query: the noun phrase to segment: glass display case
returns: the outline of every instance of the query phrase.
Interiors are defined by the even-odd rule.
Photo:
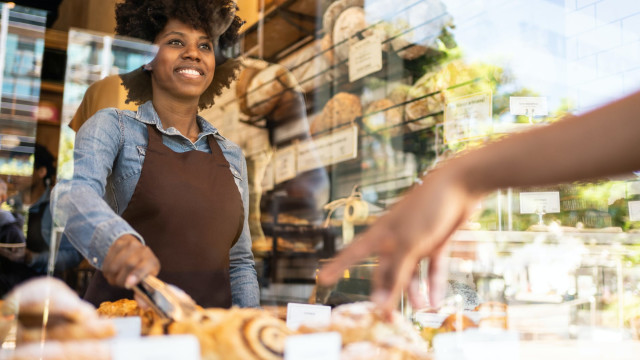
[[[269,134],[271,150],[270,164],[262,172],[262,225],[268,245],[255,253],[264,272],[263,304],[281,304],[294,299],[333,305],[368,299],[375,258],[347,272],[336,288],[308,288],[314,273],[305,270],[305,277],[272,276],[275,271],[291,274],[287,268],[317,268],[334,249],[340,250],[391,206],[425,173],[461,152],[514,133],[546,125],[589,110],[640,88],[638,77],[640,7],[630,0],[576,1],[339,0],[335,1],[285,1],[264,13],[263,20],[246,31],[242,41],[247,55],[284,66],[296,81],[282,89],[270,84],[284,81],[259,70],[236,91],[240,102],[261,104],[292,89],[304,94],[308,136],[288,141],[277,140],[288,127],[268,110],[261,113],[241,104],[238,119]],[[639,178],[633,172],[619,178],[532,188],[503,189],[485,198],[475,215],[453,237],[450,259],[450,305],[424,314],[424,309],[411,309],[405,301],[400,306],[406,316],[425,326],[444,313],[470,312],[490,301],[505,305],[504,326],[524,340],[564,340],[611,336],[619,340],[637,338],[640,297],[636,203]],[[323,219],[307,215],[294,206],[271,206],[288,182],[300,180],[310,169],[326,170],[330,186],[329,202],[323,206]],[[309,236],[322,228],[328,236],[309,245]],[[478,314],[470,314],[478,326]]]
[[[14,195],[30,186],[33,163],[32,155],[34,151],[36,132],[36,114],[40,93],[40,77],[44,47],[44,37],[46,13],[42,11],[0,2],[0,80],[2,96],[0,110],[0,175],[9,185],[9,195]]]

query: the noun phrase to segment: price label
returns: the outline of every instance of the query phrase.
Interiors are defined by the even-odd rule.
[[[297,167],[299,172],[303,172],[319,168],[324,166],[322,160],[322,156],[319,152],[314,140],[310,140],[299,142],[298,146]]]
[[[307,144],[303,145],[297,154],[301,155],[302,159],[299,158],[299,165],[303,169],[309,170],[318,164],[325,166],[334,164],[357,157],[358,139],[358,128],[354,125],[343,130],[337,131],[332,134],[313,139],[313,145]]]
[[[339,333],[331,332],[329,333],[321,333],[306,335],[289,336],[286,340],[285,345],[284,360],[339,360],[341,349],[341,337]]]
[[[349,52],[348,66],[349,70],[349,81],[353,82],[363,77],[376,72],[382,69],[382,47],[380,39],[376,36],[371,36],[350,45]]]
[[[492,127],[492,92],[487,92],[460,97],[449,100],[445,106],[444,123],[444,139],[445,143],[452,143],[477,137],[481,137],[491,133]]]
[[[200,360],[200,350],[199,343],[196,337],[192,335],[173,335],[169,336],[159,336],[143,337],[136,339],[116,339],[111,344],[111,358],[114,360],[172,360],[176,359],[187,360]]]
[[[630,201],[628,202],[629,212],[629,220],[632,221],[640,221],[640,201]]]
[[[336,132],[332,134],[332,140],[330,144],[332,152],[332,163],[334,164],[357,157],[357,147],[358,131],[356,125],[340,131]]]
[[[274,187],[274,175],[273,160],[270,160],[267,164],[264,170],[264,174],[261,182],[261,186],[264,192],[265,191],[269,191],[273,189]]]
[[[510,113],[513,115],[540,116],[544,116],[548,115],[547,97],[510,97]]]
[[[286,322],[288,327],[293,330],[297,330],[301,324],[325,325],[330,322],[331,312],[331,306],[306,304],[288,303],[287,308],[287,318]]]
[[[524,192],[520,194],[520,214],[535,214],[560,213],[560,205],[559,192]]]
[[[141,336],[141,318],[138,316],[133,316],[131,317],[119,317],[111,319],[114,326],[116,330],[116,337],[123,338],[137,338]]]
[[[283,148],[277,150],[275,154],[274,168],[275,182],[280,183],[293,178],[296,176],[296,145],[292,145],[287,147]]]

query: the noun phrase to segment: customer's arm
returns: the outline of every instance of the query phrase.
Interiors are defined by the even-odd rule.
[[[569,118],[551,125],[511,136],[451,160],[438,169],[425,176],[422,184],[409,191],[392,209],[366,231],[356,242],[339,254],[333,262],[320,272],[319,281],[325,284],[335,283],[345,268],[372,254],[380,255],[379,266],[374,277],[374,289],[373,300],[388,311],[395,307],[402,289],[408,289],[413,302],[419,301],[412,278],[418,262],[425,257],[430,257],[429,282],[431,303],[437,303],[444,289],[446,270],[442,264],[445,245],[451,236],[473,211],[478,201],[487,193],[503,187],[541,185],[608,176],[640,169],[640,151],[636,148],[640,129],[640,91],[620,100],[580,116]]]

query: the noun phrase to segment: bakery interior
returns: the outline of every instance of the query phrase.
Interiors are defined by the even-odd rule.
[[[65,227],[55,216],[50,226],[49,258],[37,277],[16,286],[0,304],[0,359],[137,359],[144,353],[186,359],[539,359],[635,359],[640,353],[640,176],[636,172],[618,178],[531,188],[505,188],[485,198],[472,218],[453,237],[448,257],[449,281],[442,307],[417,309],[403,296],[391,322],[384,322],[369,302],[376,257],[350,268],[334,287],[317,286],[316,275],[321,266],[388,210],[424,174],[459,153],[513,133],[542,126],[594,108],[640,88],[640,1],[624,0],[237,0],[238,14],[245,21],[237,44],[224,56],[242,59],[238,78],[201,116],[242,149],[248,163],[249,223],[262,309],[199,309],[197,317],[184,322],[168,320],[128,299],[96,308],[80,301],[95,270],[86,259],[72,268],[56,269],[57,245]],[[115,36],[115,0],[23,0],[1,3],[0,52],[0,179],[6,182],[8,199],[1,208],[22,216],[24,235],[30,230],[29,209],[37,200],[32,185],[40,181],[34,159],[38,147],[54,156],[50,186],[73,175],[74,130],[70,125],[88,86],[104,77],[136,70],[155,56],[154,46],[139,39]],[[340,335],[335,354],[328,350],[336,339],[319,337],[326,354],[300,353],[300,344],[327,333]],[[307,321],[289,304],[315,305],[313,313],[331,307],[325,321]],[[426,295],[427,260],[419,265],[420,291]],[[138,321],[133,335],[123,330],[122,318]],[[0,243],[0,247],[13,248],[18,244]]]

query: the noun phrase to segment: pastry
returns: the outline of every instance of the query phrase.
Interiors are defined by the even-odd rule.
[[[336,127],[354,122],[358,117],[362,116],[362,107],[358,96],[344,92],[340,92],[333,96],[326,104],[320,116],[313,121],[310,129],[312,134],[323,132]]]
[[[396,106],[390,99],[380,99],[369,104],[365,109],[362,120],[364,125],[372,132],[380,132],[381,135],[396,136],[403,134],[403,128],[402,124],[403,120],[403,111],[402,106]]]
[[[390,358],[407,359],[422,359],[427,357],[428,345],[420,336],[409,322],[404,319],[398,312],[393,312],[391,322],[385,321],[372,302],[359,302],[339,306],[333,309],[329,325],[317,326],[309,324],[303,324],[297,331],[304,333],[335,331],[341,334],[343,344],[345,348],[350,344],[365,342],[372,343],[375,349],[394,349],[391,351],[400,355]]]
[[[43,339],[64,341],[68,340],[97,339],[112,337],[115,333],[115,329],[111,321],[99,318],[93,306],[82,300],[60,280],[49,277],[43,277],[25,282],[10,292],[7,296],[8,300],[17,299],[19,309],[18,318],[17,342],[39,341]]]
[[[405,117],[407,122],[407,126],[411,131],[415,131],[435,125],[436,121],[435,117],[428,116],[443,111],[445,99],[442,90],[447,87],[439,73],[428,73],[421,77],[409,91],[407,95],[405,109]]]
[[[140,308],[136,300],[126,299],[121,299],[114,302],[102,302],[97,310],[97,312],[100,316],[109,318],[120,317],[139,316],[141,319],[141,335],[147,335],[151,332],[151,327],[161,321],[161,317],[150,308],[144,309]]]
[[[470,328],[475,328],[478,326],[470,318],[464,315],[459,313],[455,313],[448,316],[443,322],[439,329],[439,333],[446,332],[450,332],[463,331]]]

